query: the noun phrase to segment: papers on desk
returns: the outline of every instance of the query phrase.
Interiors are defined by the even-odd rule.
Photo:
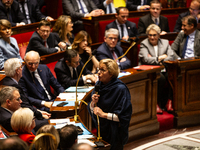
[[[118,76],[118,78],[132,74],[129,72],[120,72]]]
[[[67,106],[75,106],[75,101],[66,101],[68,103],[62,106],[62,107]],[[54,101],[52,106],[55,107],[59,104],[65,101],[55,101]],[[79,103],[80,105],[80,100]]]
[[[60,93],[58,97],[62,99],[66,99],[68,101],[75,101],[76,99],[76,93]],[[77,96],[78,100],[84,99],[82,98],[84,97],[86,93],[77,93],[78,98]]]
[[[77,92],[85,93],[90,91],[90,90],[94,88],[94,86],[78,86],[77,88]],[[68,88],[64,91],[67,92],[76,92],[76,87],[74,86],[72,86]]]

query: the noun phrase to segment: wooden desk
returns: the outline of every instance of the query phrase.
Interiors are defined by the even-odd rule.
[[[115,19],[115,14],[105,14],[105,15],[89,18],[82,18],[83,23],[86,31],[88,32],[92,39],[93,43],[95,43],[99,42],[99,32],[106,32],[104,31],[99,31],[99,24],[101,21],[112,20],[114,21]],[[188,11],[188,8],[165,8],[161,10],[161,15],[169,15],[180,14],[180,13]],[[149,13],[149,10],[144,10],[142,11],[130,11],[129,14],[129,18],[139,18]]]
[[[149,135],[157,134],[159,131],[159,124],[157,120],[156,112],[157,98],[157,80],[160,76],[160,70],[164,68],[162,65],[161,67],[144,71],[138,71],[131,68],[132,69],[130,69],[125,70],[131,72],[131,75],[120,78],[127,86],[128,87],[131,94],[131,101],[133,110],[131,119],[129,127],[129,141],[139,139],[137,138],[145,137]],[[79,113],[78,113],[84,124],[91,130],[91,118],[88,112],[85,104],[82,104],[80,107]],[[86,94],[86,96],[82,99],[89,103],[91,96],[91,91]],[[51,112],[52,114],[53,112],[52,111],[59,111],[58,108],[50,108]],[[68,112],[62,112],[63,114]],[[62,115],[65,116],[66,118],[66,115]]]
[[[200,93],[199,88],[200,90],[200,83],[199,85],[200,79],[200,59],[190,59],[192,60],[171,61],[167,61],[166,63],[168,67],[168,76],[170,83],[171,81],[173,92],[173,102],[175,113],[175,126],[179,128],[195,125],[200,124],[200,118],[199,120],[200,112]]]

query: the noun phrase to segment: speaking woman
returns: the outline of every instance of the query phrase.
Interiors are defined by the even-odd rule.
[[[119,69],[117,64],[114,60],[110,59],[104,59],[100,61],[98,74],[99,80],[96,84],[99,85],[99,91],[97,95],[93,90],[92,96],[92,100],[89,104],[88,106],[89,112],[96,126],[98,125],[97,122],[97,115],[99,116],[100,126],[100,133],[102,138],[106,141],[111,144],[111,150],[123,150],[123,147],[126,143],[128,139],[128,131],[129,123],[131,118],[132,110],[131,97],[129,91],[127,87],[122,81],[117,78],[119,73]]]

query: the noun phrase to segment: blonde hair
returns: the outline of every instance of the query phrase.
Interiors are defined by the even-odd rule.
[[[108,69],[109,74],[113,75],[112,76],[112,78],[117,78],[119,74],[120,70],[117,63],[115,63],[117,62],[112,59],[102,59],[99,64],[100,65],[101,64],[105,64],[107,69]]]
[[[20,133],[28,133],[30,129],[32,126],[34,116],[33,111],[28,108],[19,108],[19,109],[15,111],[12,115],[11,120],[11,126],[15,132]]]
[[[155,30],[159,35],[161,32],[161,30],[159,26],[155,24],[152,24],[148,26],[146,30],[146,34],[148,34],[150,30]]]
[[[60,138],[58,132],[54,127],[55,126],[49,125],[45,125],[39,129],[36,134],[37,135],[41,134],[42,133],[50,133],[55,136],[56,140],[56,144],[54,144],[54,139],[50,136],[44,136],[39,138],[35,143],[35,148],[38,149],[42,148],[42,150],[56,150],[60,141]]]
[[[11,29],[11,35],[12,33],[12,27],[11,23],[7,20],[5,19],[1,19],[0,22],[0,30],[2,26],[4,26],[9,29]],[[0,39],[2,37],[0,34]]]

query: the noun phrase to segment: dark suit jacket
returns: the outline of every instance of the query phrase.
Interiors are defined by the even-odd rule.
[[[182,53],[186,40],[186,34],[185,36],[184,32],[179,32],[179,33],[174,42],[172,43],[171,47],[172,51],[173,49],[179,57],[182,57]],[[197,57],[195,56],[200,56],[200,31],[198,30],[196,30],[195,38],[194,43],[194,56]]]
[[[26,52],[26,53],[32,50],[36,51],[38,52],[40,56],[45,55],[46,55],[57,52],[58,50],[55,48],[58,44],[58,42],[53,33],[50,33],[49,37],[47,39],[47,43],[49,47],[50,48],[48,48],[44,46],[44,42],[43,40],[37,32],[38,31],[35,31],[32,36],[27,47]]]
[[[75,86],[77,81],[77,79],[73,79],[73,76],[72,78],[70,70],[68,66],[65,62],[63,58],[59,60],[56,65],[54,70],[56,74],[57,78],[59,82],[65,89],[71,86]],[[80,65],[77,67],[77,71],[78,77],[84,64],[80,61]],[[84,75],[91,74],[91,72],[86,68],[85,67],[82,74]],[[80,77],[79,84],[80,85],[84,85],[83,79],[81,78]]]
[[[0,106],[0,123],[6,130],[10,132],[14,132],[14,131],[11,126],[10,122],[12,114],[7,110]]]
[[[113,59],[113,57],[110,50],[109,49],[105,42],[103,44],[99,46],[96,53],[96,57],[99,61],[103,59],[108,58]],[[119,66],[121,70],[130,68],[131,64],[130,60],[126,57],[125,56],[126,60],[127,61],[120,63],[120,66]],[[117,45],[116,44],[115,50],[114,50],[117,56],[119,57],[123,55],[123,51],[121,47]]]
[[[84,15],[84,14],[79,12],[78,4],[77,4],[76,0],[62,0],[63,12],[64,15],[67,15],[71,16],[73,21],[79,20],[80,19],[85,16]],[[83,0],[87,8],[89,13],[94,10],[98,8],[97,7],[92,0]]]
[[[13,80],[11,77],[6,76],[2,81],[3,82],[3,86],[4,85],[16,87],[19,91],[21,97],[22,103],[21,102],[21,107],[25,107],[30,108],[34,113],[34,117],[35,115],[37,119],[43,119],[42,115],[39,111],[38,112],[36,108],[31,105],[29,100],[27,96],[25,94],[22,88],[23,87],[19,87],[21,86],[19,85],[14,81]]]
[[[51,101],[55,101],[53,100],[57,97],[51,91],[50,86],[52,87],[57,94],[64,92],[64,88],[60,85],[52,74],[48,67],[45,65],[40,64],[37,69],[38,73],[40,76],[46,89],[52,98],[53,99],[49,100],[45,99],[44,95],[42,95],[40,91],[37,88],[33,81],[32,76],[30,73],[30,72],[26,66],[24,66],[22,74],[22,78],[20,79],[19,84],[23,89],[23,90],[28,97],[32,105],[36,106],[37,108],[41,108],[41,102],[42,100]]]
[[[14,0],[12,5],[11,6],[11,14],[12,20],[8,19],[6,7],[3,5],[2,1],[0,1],[0,19],[6,19],[10,21],[12,26],[16,26],[16,22],[17,23],[23,22],[27,24],[27,22],[23,14],[21,13],[18,2]]]
[[[137,10],[137,8],[140,4],[141,6],[141,0],[127,0],[126,3],[126,7],[130,10],[128,11],[133,11]],[[150,2],[153,0],[147,0],[147,5],[150,5]]]
[[[127,20],[125,24],[128,32],[129,37],[136,37],[138,35],[138,31],[136,27],[136,24]],[[107,30],[111,28],[113,28],[118,29],[117,25],[116,20],[107,25],[105,30]],[[120,36],[117,38],[120,39]]]
[[[150,24],[154,24],[154,22],[151,17],[151,14],[150,13],[140,18],[138,24],[138,28],[139,34],[146,34],[146,30],[147,28]],[[161,32],[162,31],[170,32],[168,24],[168,19],[165,17],[160,15],[159,20],[159,25],[157,25],[161,28]]]
[[[29,13],[29,15],[31,22],[32,23],[41,21],[41,19],[46,17],[46,16],[42,14],[39,8],[39,6],[37,2],[37,0],[27,0],[27,4]]]
[[[182,18],[184,18],[186,16],[190,15],[190,13],[188,10],[187,12],[181,13],[176,21],[176,24],[174,28],[174,32],[180,32],[181,30],[182,24],[182,20],[181,22]]]

